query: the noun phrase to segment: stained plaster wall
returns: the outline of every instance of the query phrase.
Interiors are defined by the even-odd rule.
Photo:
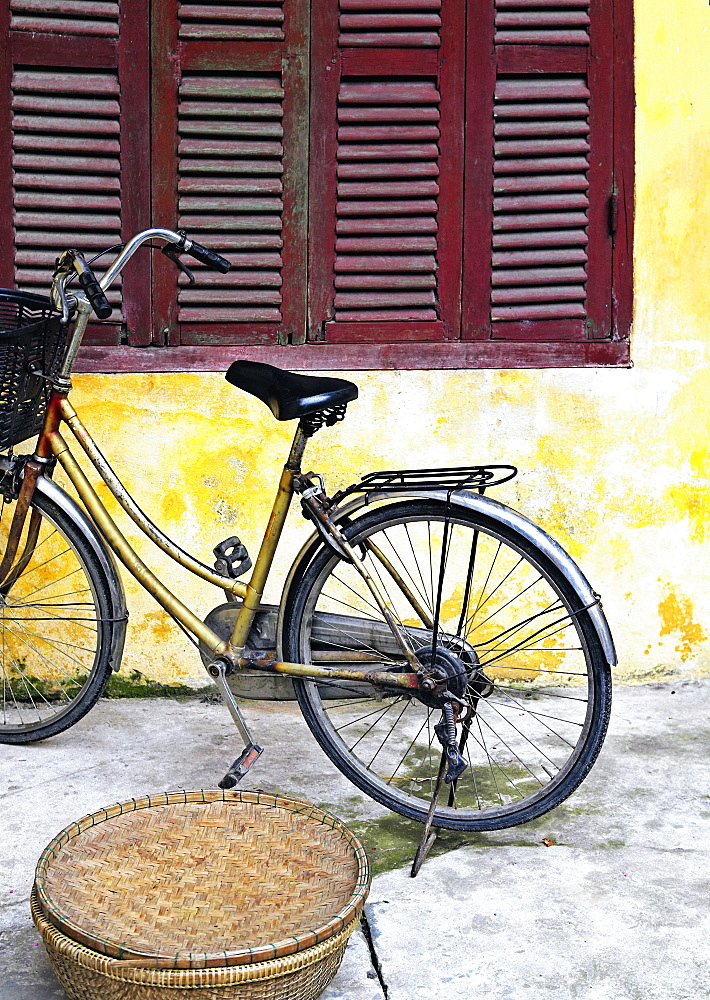
[[[636,13],[637,154],[634,367],[628,370],[453,371],[345,372],[359,384],[362,398],[350,408],[346,423],[316,436],[307,465],[326,472],[330,490],[371,469],[506,461],[520,466],[520,477],[497,490],[497,496],[541,523],[575,556],[602,597],[619,651],[618,680],[629,682],[710,674],[709,428],[710,352],[710,10],[705,0],[637,0]],[[269,508],[269,493],[289,443],[290,425],[277,424],[263,405],[228,386],[221,374],[77,375],[74,403],[147,511],[197,554],[207,559],[215,542],[238,531],[254,552]],[[203,675],[195,651],[156,605],[128,581],[131,621],[125,664],[160,680],[199,681]],[[222,596],[158,558],[153,564],[166,569],[168,582],[204,615]],[[298,512],[292,513],[276,575],[281,578],[306,529]]]

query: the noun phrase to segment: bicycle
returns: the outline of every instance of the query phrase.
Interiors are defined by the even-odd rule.
[[[598,597],[574,562],[548,534],[518,512],[485,496],[486,490],[515,476],[515,467],[502,465],[374,472],[329,498],[321,475],[301,471],[305,445],[315,433],[342,420],[359,389],[349,380],[293,374],[259,363],[236,360],[225,375],[230,383],[263,401],[279,421],[298,420],[265,533],[248,582],[241,579],[252,563],[237,536],[215,547],[216,563],[210,567],[177,545],[150,520],[125,489],[69,402],[72,367],[92,310],[102,319],[112,311],[104,293],[141,245],[157,240],[175,262],[184,252],[211,268],[228,270],[227,260],[172,230],[152,227],[125,244],[99,282],[80,252],[68,250],[57,261],[50,298],[12,291],[0,294],[0,365],[6,373],[0,404],[0,484],[4,509],[13,504],[12,518],[2,517],[4,540],[0,567],[2,694],[0,743],[26,743],[44,739],[69,728],[91,709],[120,665],[128,615],[116,558],[195,641],[246,745],[221,783],[232,787],[261,754],[228,685],[230,675],[246,670],[289,676],[307,724],[330,759],[360,790],[397,813],[430,826],[469,831],[499,829],[534,819],[560,803],[582,782],[600,751],[609,719],[614,644]],[[201,620],[146,567],[116,525],[60,433],[66,427],[112,495],[147,537],[185,569],[224,591],[228,602],[220,607],[222,635]],[[278,609],[261,605],[261,597],[293,494],[315,529],[292,565]],[[58,462],[84,506],[55,484],[51,474]],[[13,445],[39,433],[33,455],[15,456]],[[75,277],[83,290],[68,290]]]

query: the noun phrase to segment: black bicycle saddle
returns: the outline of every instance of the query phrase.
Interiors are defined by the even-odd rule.
[[[271,410],[276,419],[283,421],[303,417],[328,408],[348,403],[358,397],[358,387],[353,383],[339,378],[304,376],[263,363],[241,360],[230,365],[225,377],[228,382],[263,401]]]

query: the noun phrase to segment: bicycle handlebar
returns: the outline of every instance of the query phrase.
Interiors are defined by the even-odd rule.
[[[224,273],[228,272],[231,266],[230,262],[213,251],[194,241],[185,240],[186,245],[185,250],[188,254],[211,269]]]
[[[82,254],[74,252],[74,267],[78,275],[78,280],[90,303],[95,313],[99,319],[107,319],[112,314],[112,307],[92,270],[86,262]]]
[[[168,244],[173,244],[177,252],[185,252],[211,269],[226,273],[232,265],[225,258],[194,241],[189,240],[185,233],[157,227],[142,231],[129,240],[99,281],[80,253],[69,251],[74,268],[58,267],[53,280],[51,293],[53,302],[62,312],[63,321],[67,321],[71,310],[77,306],[77,297],[67,295],[66,284],[72,270],[76,271],[87,301],[100,319],[107,319],[113,310],[104,293],[142,244],[152,239],[162,239]]]

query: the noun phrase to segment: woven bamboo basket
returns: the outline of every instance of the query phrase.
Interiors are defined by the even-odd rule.
[[[369,867],[363,846],[339,819],[309,803],[258,792],[202,790],[166,793],[120,803],[83,818],[60,833],[47,847],[38,861],[31,905],[32,914],[60,983],[70,997],[82,1000],[252,1000],[311,1000],[320,994],[337,970],[369,890]]]

